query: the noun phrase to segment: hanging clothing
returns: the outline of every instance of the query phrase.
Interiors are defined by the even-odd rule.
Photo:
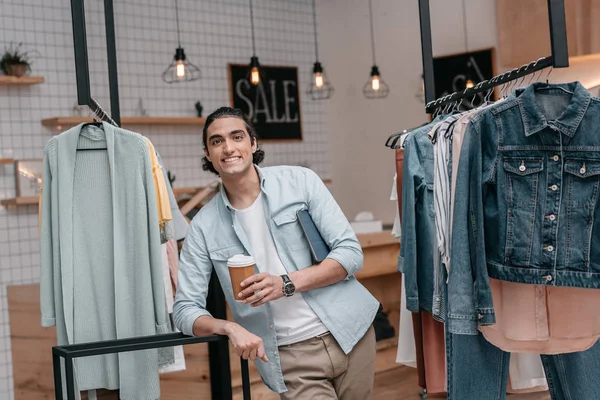
[[[598,187],[600,175],[600,161],[595,158],[600,146],[600,137],[594,134],[600,109],[600,100],[593,98],[578,82],[553,85],[536,83],[524,89],[518,89],[505,101],[480,112],[470,121],[464,141],[457,179],[453,228],[453,262],[449,282],[450,314],[449,329],[456,333],[477,333],[477,325],[492,325],[495,321],[489,277],[519,283],[595,288],[600,288],[600,252],[600,235],[592,234],[600,214],[594,212],[598,204]]]
[[[404,141],[404,164],[402,182],[402,240],[398,268],[403,274],[406,286],[407,307],[412,313],[420,310],[432,311],[433,295],[433,275],[434,237],[433,182],[433,146],[428,136],[428,132],[440,119],[436,118],[432,123],[416,129],[407,135]]]
[[[173,192],[172,187],[167,175],[167,170],[165,167],[161,157],[159,153],[156,153],[157,158],[162,170],[167,189],[172,218],[172,230],[174,237],[174,239],[178,241],[182,240],[186,237],[189,227],[189,223],[182,213]]]
[[[600,337],[600,321],[598,307],[600,303],[600,290],[563,287],[548,287],[541,285],[527,285],[490,279],[490,282],[496,315],[496,324],[489,326],[481,326],[480,330],[488,341],[505,351],[516,352],[532,352],[546,354],[559,354],[586,350],[593,346]]]
[[[58,345],[170,333],[163,285],[160,238],[154,181],[147,143],[141,135],[103,123],[102,129],[81,124],[51,139],[45,148],[42,208],[40,300],[43,326],[56,326]],[[75,380],[79,390],[101,388],[120,389],[121,399],[154,400],[160,397],[158,373],[158,351],[154,349],[79,359],[75,362]],[[106,150],[77,152],[77,148],[106,148]]]

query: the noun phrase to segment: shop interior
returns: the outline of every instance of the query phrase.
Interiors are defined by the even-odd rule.
[[[407,305],[405,275],[399,272],[405,197],[402,178],[405,157],[402,142],[408,133],[444,113],[469,110],[510,95],[513,90],[539,82],[552,84],[577,82],[597,100],[600,95],[600,2],[593,0],[435,0],[175,0],[0,0],[0,288],[0,399],[17,400],[55,399],[55,381],[52,348],[57,345],[56,329],[40,326],[40,214],[44,148],[51,138],[79,124],[100,120],[137,132],[149,139],[160,156],[179,209],[187,224],[220,190],[219,178],[202,168],[202,130],[207,115],[222,106],[240,107],[256,117],[265,131],[259,142],[266,154],[264,166],[290,165],[308,167],[320,176],[352,225],[363,250],[365,264],[356,277],[383,306],[375,319],[377,346],[373,399],[449,399],[443,324]],[[183,366],[160,372],[161,399],[249,399],[279,399],[264,385],[253,363],[244,364],[224,341],[212,343],[178,342],[184,355]],[[539,354],[513,354],[503,394],[514,400],[552,400]],[[223,297],[215,292],[212,305],[224,318],[232,318]],[[255,79],[273,90],[254,92],[254,99],[244,94]],[[117,391],[98,390],[98,399],[119,399]],[[548,16],[552,7],[565,12]],[[177,239],[180,250],[186,235]]]

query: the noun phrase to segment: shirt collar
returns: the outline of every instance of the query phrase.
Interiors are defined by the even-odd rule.
[[[525,129],[525,135],[530,136],[540,131],[548,126],[553,126],[570,137],[573,137],[586,111],[592,95],[578,82],[574,82],[561,84],[548,84],[539,82],[531,85],[523,89],[517,89],[514,94],[518,99],[518,102]],[[564,91],[558,88],[565,89],[573,93],[570,102],[557,120],[547,121],[537,104],[535,97],[536,89],[541,87],[548,88],[543,93],[566,95]]]
[[[228,210],[233,211],[235,210],[232,206],[229,200],[226,192],[225,187],[222,183],[220,189],[220,195],[224,205],[225,205]],[[259,165],[254,164],[254,167],[258,174],[260,183],[261,191],[264,191],[265,187],[265,178],[263,170],[258,166]]]

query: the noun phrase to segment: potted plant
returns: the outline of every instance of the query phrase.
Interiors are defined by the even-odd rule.
[[[20,77],[31,71],[31,63],[28,52],[21,51],[22,42],[15,46],[11,43],[9,47],[4,49],[5,51],[0,60],[0,69],[5,75]]]

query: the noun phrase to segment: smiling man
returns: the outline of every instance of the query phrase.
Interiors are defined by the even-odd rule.
[[[258,168],[265,155],[258,147],[254,128],[240,110],[222,107],[208,117],[203,132],[204,153],[203,168],[219,175],[223,183],[221,191],[195,216],[182,250],[174,313],[177,327],[188,335],[227,335],[239,356],[255,361],[264,383],[284,399],[311,399],[367,400],[371,397],[374,375],[375,337],[372,325],[379,303],[353,276],[362,268],[363,255],[358,241],[342,211],[319,177],[309,169],[289,166]],[[317,265],[312,265],[309,244],[304,237],[296,213],[300,210],[308,210],[321,234],[331,250],[327,258]],[[227,265],[228,258],[236,254],[252,255],[255,261],[257,273],[243,282],[242,302],[235,301]],[[210,276],[215,270],[236,322],[212,318],[205,308]]]

